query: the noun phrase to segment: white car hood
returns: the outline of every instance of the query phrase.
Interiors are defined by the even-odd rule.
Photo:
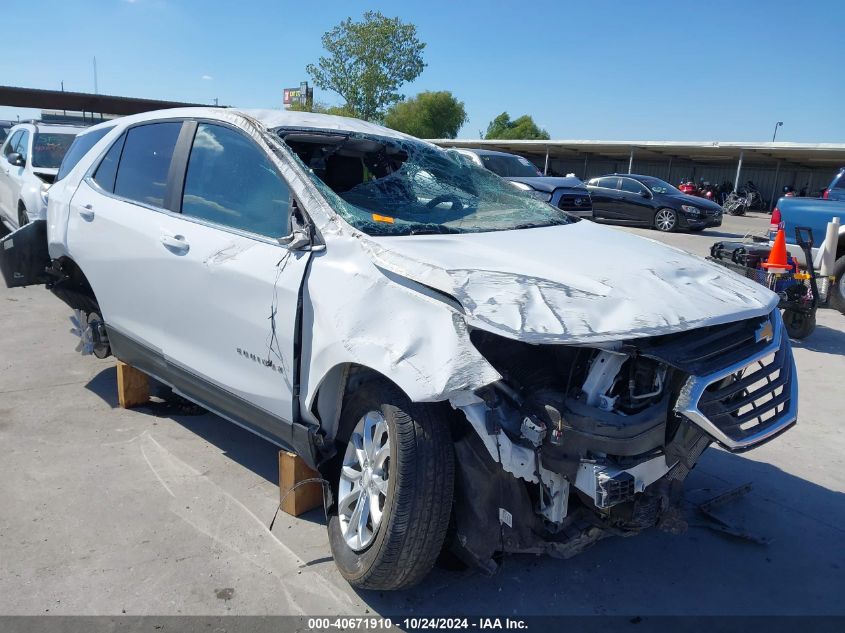
[[[659,335],[765,315],[775,308],[778,298],[773,292],[718,265],[660,243],[586,221],[569,225],[486,233],[364,238],[377,266],[455,297],[464,309],[467,324],[512,338],[537,343],[568,343],[603,342]]]

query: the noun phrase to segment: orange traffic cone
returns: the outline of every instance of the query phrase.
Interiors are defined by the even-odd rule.
[[[783,229],[779,229],[775,238],[773,247],[767,261],[761,265],[771,273],[784,273],[791,270],[792,266],[787,261],[787,254],[785,238],[785,234]]]

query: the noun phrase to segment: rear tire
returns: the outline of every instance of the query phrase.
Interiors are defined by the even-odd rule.
[[[654,227],[661,232],[672,232],[676,230],[678,225],[678,215],[675,210],[668,208],[661,208],[655,213],[654,222]]]
[[[339,499],[329,515],[328,532],[333,556],[341,574],[353,587],[375,590],[394,590],[407,588],[419,582],[429,573],[440,553],[448,527],[453,498],[454,476],[454,459],[452,442],[447,424],[448,412],[444,405],[414,404],[396,386],[384,379],[363,384],[347,397],[341,416],[338,440],[345,445],[340,452],[347,467],[340,466],[335,481],[335,496],[342,487],[348,500],[352,497],[356,482],[359,489],[376,480],[375,488],[369,488],[379,501],[359,513],[358,517],[350,510],[356,502]],[[365,458],[366,450],[354,450],[362,443],[361,430],[371,438],[370,445],[375,447],[380,434],[385,434],[385,423],[389,449],[388,466],[384,467],[384,460]],[[369,517],[357,536],[351,532],[355,519],[366,512]],[[379,486],[385,478],[386,489],[382,506]],[[368,471],[362,462],[370,464]]]
[[[834,267],[834,278],[830,292],[830,305],[845,315],[845,255],[844,255],[836,260]]]

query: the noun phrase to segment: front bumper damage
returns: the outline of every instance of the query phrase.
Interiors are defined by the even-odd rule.
[[[454,521],[454,551],[467,562],[492,572],[497,568],[497,553],[533,553],[568,558],[608,536],[631,536],[654,525],[675,533],[686,528],[679,511],[683,481],[713,440],[732,452],[750,449],[788,429],[797,419],[797,384],[791,350],[777,310],[766,317],[596,349],[530,346],[487,335],[476,336],[473,341],[505,378],[501,383],[453,396],[451,403],[468,421],[455,444],[457,470]],[[570,371],[560,377],[568,362]]]

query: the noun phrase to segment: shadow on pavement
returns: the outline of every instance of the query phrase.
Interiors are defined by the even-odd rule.
[[[792,340],[792,346],[796,348],[835,355],[845,356],[845,332],[819,324],[817,324],[815,329],[811,335],[804,339],[800,340]]]
[[[264,439],[214,414],[205,411],[185,413],[164,399],[168,396],[168,389],[151,378],[151,394],[157,397],[147,405],[134,408],[135,411],[146,413],[155,417],[173,420],[198,436],[220,449],[225,456],[275,485],[279,484],[278,467],[278,447]],[[86,384],[86,388],[114,408],[118,407],[116,369],[111,367],[100,372]]]

